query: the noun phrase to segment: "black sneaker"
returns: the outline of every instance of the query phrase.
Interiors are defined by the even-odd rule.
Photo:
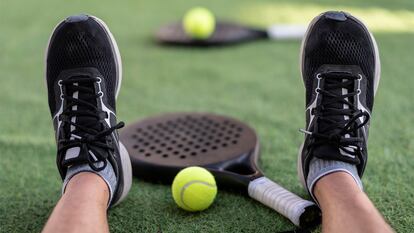
[[[373,36],[362,22],[348,13],[330,11],[322,14],[315,18],[310,24],[302,42],[301,55],[301,71],[306,91],[306,129],[302,130],[305,134],[305,140],[299,149],[298,172],[305,190],[310,160],[314,157],[326,160],[334,160],[341,161],[356,165],[360,178],[363,174],[367,161],[367,142],[370,116],[373,108],[374,98],[380,79],[380,63],[377,45]]]
[[[130,189],[132,180],[131,165],[128,153],[120,141],[117,130],[123,126],[122,122],[117,124],[115,102],[120,88],[122,76],[121,59],[117,45],[105,22],[93,16],[83,15],[77,15],[69,17],[56,26],[50,38],[46,53],[46,76],[49,105],[56,134],[57,148],[57,164],[61,177],[65,178],[68,167],[75,165],[88,163],[93,170],[98,171],[104,169],[108,162],[113,166],[117,180],[117,188],[113,192],[113,197],[110,204],[115,205],[125,198]]]

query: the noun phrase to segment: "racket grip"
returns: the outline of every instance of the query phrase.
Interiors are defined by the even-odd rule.
[[[267,29],[267,33],[269,37],[269,38],[278,40],[289,39],[302,39],[307,29],[307,27],[302,25],[273,25]]]
[[[319,222],[320,214],[319,208],[313,202],[303,199],[295,194],[292,193],[269,179],[265,177],[260,177],[250,182],[248,186],[248,192],[249,196],[267,206],[275,210],[279,213],[286,217],[293,223],[297,226],[304,227],[308,227],[315,224]]]

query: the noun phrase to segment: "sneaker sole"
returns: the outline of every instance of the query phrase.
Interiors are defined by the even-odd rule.
[[[114,206],[118,205],[118,204],[124,200],[129,192],[132,185],[132,167],[130,157],[128,152],[122,142],[119,142],[120,153],[121,159],[121,163],[123,171],[124,176],[123,177],[123,190],[120,197],[113,205]]]
[[[120,197],[117,202],[115,202],[112,206],[119,204],[127,195],[131,187],[132,183],[132,171],[130,158],[128,153],[124,145],[119,141],[119,148],[123,172],[123,183],[122,192]],[[117,99],[120,89],[122,81],[122,62],[119,49],[115,39],[113,35],[110,31],[108,26],[100,19],[94,16],[89,15],[87,16],[91,18],[97,22],[103,28],[107,35],[110,39],[112,50],[115,55],[116,73],[117,74],[116,81],[117,79],[116,86],[116,94],[115,98]],[[56,25],[51,34],[48,41],[45,51],[45,58],[44,62],[45,66],[44,68],[45,72],[45,84],[47,89],[47,60],[50,42],[55,31],[58,26],[62,23],[66,21],[66,18]]]
[[[349,14],[345,13],[347,18],[353,19],[363,26],[363,27],[369,34],[372,42],[374,46],[375,64],[374,79],[374,98],[375,96],[379,85],[381,69],[380,62],[379,52],[376,40],[375,39],[372,34],[361,20],[356,17]],[[303,52],[304,54],[304,47],[307,41],[308,36],[310,32],[315,24],[325,13],[322,13],[311,21],[306,31],[302,40],[299,60],[301,76],[305,87],[305,81],[303,73],[304,61]],[[307,190],[307,188],[303,172],[302,165],[302,161],[301,156],[304,144],[304,142],[300,145],[299,150],[297,164],[297,170],[300,181],[305,189]]]

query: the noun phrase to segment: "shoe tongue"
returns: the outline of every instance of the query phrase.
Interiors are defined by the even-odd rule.
[[[102,130],[102,124],[98,124],[96,117],[86,116],[71,116],[71,121],[75,123],[91,130],[95,130],[98,132]],[[73,90],[69,89],[67,95],[77,99],[83,100],[95,106],[98,104],[96,98],[90,98],[91,93],[86,93],[82,91]],[[85,151],[81,151],[81,147],[74,147],[68,149],[65,154],[65,160],[71,159],[79,157],[84,157],[89,152]],[[69,135],[71,139],[80,138],[85,136],[83,130],[77,130],[77,126],[70,125],[68,129]],[[95,111],[91,107],[81,104],[72,106],[72,111],[87,111],[91,112]],[[82,87],[88,88],[94,91],[94,83],[90,82],[91,83],[81,83]],[[73,86],[78,86],[80,83],[74,83]]]

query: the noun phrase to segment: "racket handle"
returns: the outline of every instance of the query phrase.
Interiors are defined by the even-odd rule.
[[[307,27],[303,25],[273,25],[267,29],[268,38],[277,40],[290,39],[302,39],[307,29]]]
[[[275,210],[279,213],[286,217],[293,223],[297,226],[304,227],[308,227],[319,223],[320,216],[320,212],[318,207],[313,202],[303,199],[295,194],[292,193],[269,179],[265,177],[260,177],[250,182],[248,186],[248,192],[249,196],[267,206]]]

